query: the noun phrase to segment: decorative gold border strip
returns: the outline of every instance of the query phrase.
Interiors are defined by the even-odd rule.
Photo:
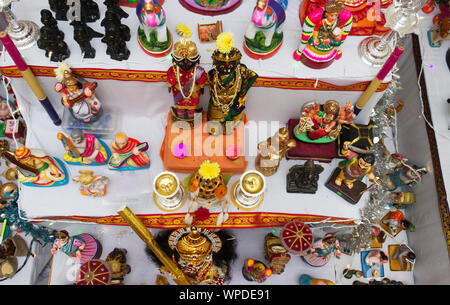
[[[313,79],[285,78],[259,77],[253,86],[260,87],[299,90],[330,91],[365,91],[371,81],[360,82],[349,85],[342,86],[336,85],[321,81],[317,81]],[[114,69],[82,68],[75,68],[71,69],[80,77],[94,79],[109,79],[123,81],[160,82],[166,82],[166,71],[160,71],[126,70]],[[35,76],[55,77],[53,70],[57,67],[31,66],[30,67]],[[20,78],[22,76],[16,66],[9,66],[7,67],[0,67],[0,74],[10,78]],[[389,83],[382,83],[376,92],[382,92],[388,87]]]
[[[353,221],[346,218],[340,218],[328,216],[313,215],[274,213],[257,212],[253,213],[229,213],[229,219],[220,227],[216,227],[216,221],[218,213],[211,214],[207,220],[201,221],[194,221],[194,226],[217,229],[247,229],[252,228],[275,227],[283,226],[290,221],[313,222],[323,221],[327,219],[330,223],[335,222],[345,225],[354,225]],[[174,214],[159,214],[137,215],[146,227],[150,228],[165,229],[176,229],[187,226],[184,222],[185,213],[178,213]],[[51,220],[70,220],[107,225],[112,225],[127,226],[126,222],[118,215],[110,215],[112,216],[98,217],[74,216],[67,216],[43,217]]]
[[[428,137],[432,160],[437,194],[438,196],[438,202],[443,232],[449,256],[450,258],[450,215],[446,192],[439,155],[438,148],[434,131],[428,124],[425,124]],[[419,81],[422,89],[422,97],[424,104],[424,114],[428,121],[433,125],[427,91],[424,74],[423,73]],[[414,56],[416,63],[416,67],[417,77],[418,77],[423,63],[420,51],[420,43],[417,35],[413,35],[413,44]]]

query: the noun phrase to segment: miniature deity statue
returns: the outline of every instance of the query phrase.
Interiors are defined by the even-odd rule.
[[[82,83],[71,73],[70,69],[65,69],[62,75],[58,73],[57,78],[58,81],[55,86],[55,90],[62,95],[62,104],[67,107],[74,118],[79,121],[86,123],[92,123],[98,120],[103,113],[102,104],[95,95],[95,91],[97,86],[97,82],[86,82]]]
[[[334,60],[339,60],[342,56],[342,51],[340,47],[346,39],[351,29],[353,20],[351,12],[345,9],[345,0],[330,0],[325,3],[323,8],[319,8],[311,12],[305,20],[303,25],[301,42],[299,48],[294,52],[293,56],[295,60],[300,61],[310,68],[319,69],[325,68],[332,64]]]
[[[121,15],[119,15],[119,11],[108,8],[108,9],[105,13],[105,18],[101,21],[101,26],[105,27],[105,35],[101,41],[107,44],[106,54],[110,55],[111,59],[117,60],[119,61],[128,59],[130,55],[130,52],[126,45],[126,41],[130,40],[131,36],[129,27],[121,23]]]
[[[413,232],[415,231],[415,227],[411,222],[406,219],[403,212],[399,210],[395,210],[397,211],[392,212],[387,219],[382,219],[382,224],[386,225],[392,235],[396,236],[395,235],[402,230],[410,230],[408,231]]]
[[[62,133],[58,133],[57,137],[62,143],[66,152],[63,158],[66,162],[73,164],[92,165],[101,165],[106,164],[110,156],[110,151],[106,144],[93,135],[85,133],[81,130],[76,128],[71,131],[70,138],[65,137]]]
[[[131,272],[131,267],[127,263],[127,257],[126,259],[127,250],[122,248],[114,248],[113,251],[108,254],[105,261],[110,266],[111,272],[111,284],[115,285],[119,285],[123,283],[125,275]]]
[[[200,57],[196,44],[189,39],[192,34],[189,28],[183,24],[177,25],[177,31],[181,36],[180,41],[175,44],[172,56],[172,65],[167,72],[167,81],[169,92],[172,92],[175,106],[171,107],[172,119],[193,122],[195,113],[198,111],[198,106],[200,98],[204,91],[204,87],[207,81],[207,76],[205,70],[199,65]]]
[[[268,258],[269,264],[271,269],[274,274],[280,274],[284,272],[285,266],[290,260],[291,258],[290,254],[287,253],[287,249],[282,245],[280,238],[271,233],[266,235],[265,240],[264,247],[267,260]]]
[[[283,33],[280,29],[284,22],[286,17],[285,11],[287,7],[287,1],[277,0],[257,0],[255,8],[254,8],[251,21],[248,26],[245,35],[244,51],[251,57],[257,59],[265,59],[274,55],[281,47],[283,40]]]
[[[41,11],[41,22],[45,25],[40,28],[40,36],[37,42],[37,46],[41,49],[45,50],[45,56],[50,58],[51,61],[59,62],[67,59],[70,55],[70,51],[67,45],[64,41],[64,33],[58,29],[57,22],[55,18],[53,18],[51,11],[45,9]]]
[[[427,172],[428,172],[426,168],[421,168],[414,165],[410,166],[402,161],[403,162],[399,164],[391,174],[387,175],[386,179],[386,184],[389,190],[393,191],[402,186],[412,186],[416,185]]]
[[[450,40],[450,0],[436,0],[436,3],[440,3],[441,13],[435,17],[435,22],[428,34],[430,45],[433,47],[440,47],[445,40]]]
[[[388,258],[386,254],[382,251],[380,250],[371,250],[364,259],[364,263],[366,264],[368,268],[371,272],[367,273],[375,277],[376,277],[380,276],[380,272],[382,265],[388,262]]]
[[[152,56],[159,57],[167,55],[170,51],[172,47],[172,38],[166,24],[166,15],[162,5],[163,1],[159,0],[140,0],[136,8],[136,13],[140,23],[138,31],[138,41],[142,49],[148,54]]]
[[[258,144],[259,153],[256,158],[255,163],[255,168],[260,172],[266,176],[270,176],[276,173],[280,163],[290,149],[296,146],[295,140],[289,138],[289,133],[287,128],[280,128],[278,132],[273,136],[269,138],[265,141]]]
[[[100,257],[101,253],[101,245],[94,237],[89,234],[83,233],[79,235],[73,236],[69,236],[68,232],[64,230],[55,233],[55,240],[52,247],[51,252],[54,256],[57,252],[59,250],[66,254],[74,260],[79,263],[83,264],[93,259]]]
[[[338,124],[351,124],[356,116],[354,112],[354,107],[352,103],[350,102],[348,102],[345,107],[341,107],[339,108],[338,119]]]
[[[81,49],[82,54],[84,58],[95,58],[96,54],[96,50],[91,45],[90,41],[95,38],[100,38],[104,36],[102,33],[97,32],[90,27],[86,23],[79,21],[73,21],[69,24],[72,25],[74,29],[74,40],[77,42]]]
[[[403,244],[396,248],[396,249],[392,256],[392,259],[397,260],[400,262],[400,267],[401,265],[402,270],[408,270],[408,266],[411,264],[414,264],[416,257],[415,253],[406,245]]]
[[[302,165],[295,165],[289,169],[289,172],[287,176],[287,193],[300,193],[315,194],[317,190],[318,186],[319,175],[324,169],[322,166],[314,164],[314,160],[308,160]]]
[[[104,176],[94,176],[93,171],[85,170],[79,170],[80,176],[72,177],[73,181],[78,182],[82,185],[79,188],[79,190],[82,195],[96,197],[101,197],[106,195],[106,187],[109,181],[109,178]]]
[[[224,32],[217,37],[216,44],[216,49],[212,55],[214,68],[208,72],[208,81],[211,94],[208,111],[208,121],[216,122],[207,128],[211,134],[232,134],[243,119],[245,105],[246,95],[249,90],[257,79],[258,75],[239,62],[243,54],[234,46],[234,41],[233,34],[229,32]]]
[[[15,152],[13,156],[8,153],[4,153],[3,157],[12,164],[10,166],[18,168],[18,178],[24,185],[33,186],[44,187],[64,185],[68,183],[68,176],[64,164],[60,161],[50,156],[40,149],[29,149],[21,145]]]
[[[111,145],[112,156],[109,160],[108,165],[109,169],[116,170],[130,170],[145,169],[150,167],[150,160],[147,151],[149,147],[147,142],[140,142],[137,140],[129,137],[123,133],[118,133],[115,138]]]

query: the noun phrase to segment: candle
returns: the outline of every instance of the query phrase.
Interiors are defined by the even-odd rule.
[[[50,117],[55,125],[57,126],[61,125],[61,120],[43,90],[33,73],[26,63],[23,59],[20,53],[9,36],[4,30],[0,34],[0,40],[16,65],[20,72],[23,77]]]
[[[379,87],[384,79],[387,75],[392,69],[404,50],[404,46],[397,46],[393,53],[392,53],[379,72],[359,99],[353,112],[357,115],[362,109]]]

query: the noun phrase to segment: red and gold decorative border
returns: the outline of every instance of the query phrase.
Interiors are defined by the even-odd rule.
[[[262,87],[296,90],[331,91],[365,91],[371,81],[360,82],[349,85],[341,86],[313,79],[287,78],[258,77],[254,85],[256,87]],[[85,78],[104,80],[134,81],[149,82],[166,82],[166,71],[123,70],[118,69],[80,68],[72,68],[73,72],[79,76]],[[55,77],[54,71],[55,67],[33,66],[29,66],[34,74],[36,76],[51,77]],[[20,78],[22,76],[16,66],[9,66],[7,67],[0,67],[0,74],[10,78]],[[376,92],[383,92],[389,85],[389,83],[382,83]]]
[[[276,227],[283,226],[290,221],[313,222],[317,222],[326,220],[331,223],[336,222],[345,225],[353,225],[354,221],[344,218],[340,218],[328,216],[296,214],[257,212],[252,213],[229,213],[229,219],[220,227],[216,227],[217,213],[211,215],[207,220],[193,222],[198,227],[212,228],[219,229],[246,229],[253,228]],[[187,226],[184,222],[185,213],[176,213],[172,214],[155,214],[137,215],[144,225],[149,228],[166,229],[175,229]],[[107,225],[112,225],[127,226],[126,222],[118,215],[110,215],[112,216],[99,217],[71,216],[43,217],[52,220],[68,220]]]

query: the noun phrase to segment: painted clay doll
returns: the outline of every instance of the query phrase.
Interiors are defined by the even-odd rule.
[[[160,0],[140,0],[136,7],[136,13],[140,23],[138,31],[138,42],[142,49],[148,54],[155,57],[161,57],[167,55],[170,51],[172,47],[172,38],[166,24],[166,15],[162,5],[164,1]]]
[[[147,151],[149,147],[147,142],[140,142],[137,140],[129,137],[123,133],[118,133],[115,138],[111,145],[112,156],[109,160],[108,165],[109,169],[114,170],[130,170],[145,169],[150,167],[150,160]]]
[[[420,168],[416,166],[409,166],[405,164],[399,164],[393,173],[389,174],[386,178],[386,184],[390,191],[393,191],[402,186],[412,186],[416,185],[427,172],[428,172],[426,168]]]
[[[325,279],[318,279],[314,278],[309,275],[305,274],[302,274],[299,278],[299,284],[302,285],[335,285],[332,281]]]
[[[263,262],[249,258],[249,259],[246,260],[244,265],[242,269],[242,273],[245,279],[249,281],[254,281],[258,283],[261,283],[267,280],[267,278],[271,276],[272,274],[272,270],[266,266]]]
[[[66,254],[74,260],[79,263],[83,264],[93,259],[100,257],[101,253],[101,245],[94,237],[89,234],[84,233],[79,235],[73,236],[69,236],[68,232],[64,230],[55,233],[55,240],[52,247],[51,252],[54,256],[57,252],[59,250]]]
[[[18,177],[19,181],[28,186],[45,187],[66,185],[68,181],[68,175],[64,164],[59,160],[50,156],[40,149],[29,149],[23,146],[17,149],[13,155],[9,153],[4,153],[3,157],[12,164],[9,166],[18,168]]]
[[[208,111],[208,120],[210,124],[208,131],[212,134],[232,134],[243,118],[244,113],[246,96],[249,89],[252,87],[258,76],[255,72],[249,69],[240,62],[242,55],[240,51],[234,46],[234,40],[232,32],[224,32],[217,37],[216,44],[216,49],[212,55],[214,68],[208,72],[208,81],[211,94]]]
[[[193,122],[195,113],[198,111],[198,106],[200,98],[204,91],[204,87],[207,81],[207,76],[205,70],[199,65],[200,57],[196,44],[189,39],[192,34],[189,28],[183,24],[177,25],[177,31],[181,36],[180,41],[175,44],[172,56],[172,65],[167,72],[167,83],[170,91],[173,95],[175,106],[171,107],[172,119]]]
[[[365,258],[364,262],[371,268],[374,269],[379,269],[381,265],[388,262],[388,258],[386,254],[382,251],[378,250],[373,250],[369,252],[369,253]]]
[[[441,13],[437,15],[434,19],[434,24],[432,28],[428,32],[429,43],[433,47],[440,47],[445,40],[450,40],[450,0],[436,0],[436,3],[440,4]]]
[[[394,260],[398,260],[402,269],[403,270],[407,271],[410,264],[414,264],[416,257],[415,253],[406,245],[402,244],[397,248],[396,249],[392,256],[393,261]]]
[[[308,263],[313,266],[319,267],[325,265],[331,259],[331,255],[336,254],[336,257],[339,258],[341,254],[341,251],[338,239],[333,235],[333,234],[329,233],[324,235],[322,239],[316,239],[315,241],[308,250],[306,255],[301,257]]]
[[[102,176],[94,176],[93,171],[83,170],[79,170],[80,176],[72,177],[73,181],[78,182],[82,185],[79,188],[79,190],[82,195],[96,197],[101,197],[105,196],[107,191],[106,187],[109,181],[109,178]]]
[[[346,39],[351,29],[353,20],[352,15],[349,11],[345,9],[345,0],[331,0],[326,2],[323,8],[319,8],[311,12],[305,20],[303,25],[301,42],[299,48],[294,52],[293,56],[296,61],[302,61],[302,63],[311,68],[320,69],[330,66],[335,60],[339,60],[342,56],[342,51],[340,47]]]
[[[58,81],[55,86],[55,91],[59,92],[62,96],[62,100],[61,101],[64,106],[68,108],[73,117],[77,120],[86,123],[91,123],[97,121],[103,113],[102,104],[95,95],[95,90],[97,86],[97,82],[87,82],[81,83],[72,73],[69,67],[63,64],[59,64],[59,68],[55,69],[56,77]]]
[[[258,59],[267,59],[274,55],[281,47],[283,40],[283,33],[280,29],[284,22],[286,17],[285,11],[287,7],[287,1],[275,0],[257,0],[255,8],[254,8],[251,21],[248,26],[245,35],[244,50],[251,58]]]
[[[73,129],[70,134],[70,138],[65,137],[62,133],[58,133],[57,137],[62,143],[66,152],[62,158],[69,164],[82,165],[105,165],[111,154],[109,149],[105,143],[93,135],[84,133],[79,129]]]
[[[415,227],[411,222],[406,219],[403,212],[399,210],[395,210],[397,211],[392,212],[387,219],[382,219],[382,224],[386,225],[392,235],[396,236],[395,235],[402,230],[410,230],[408,231],[413,232],[415,231]]]

